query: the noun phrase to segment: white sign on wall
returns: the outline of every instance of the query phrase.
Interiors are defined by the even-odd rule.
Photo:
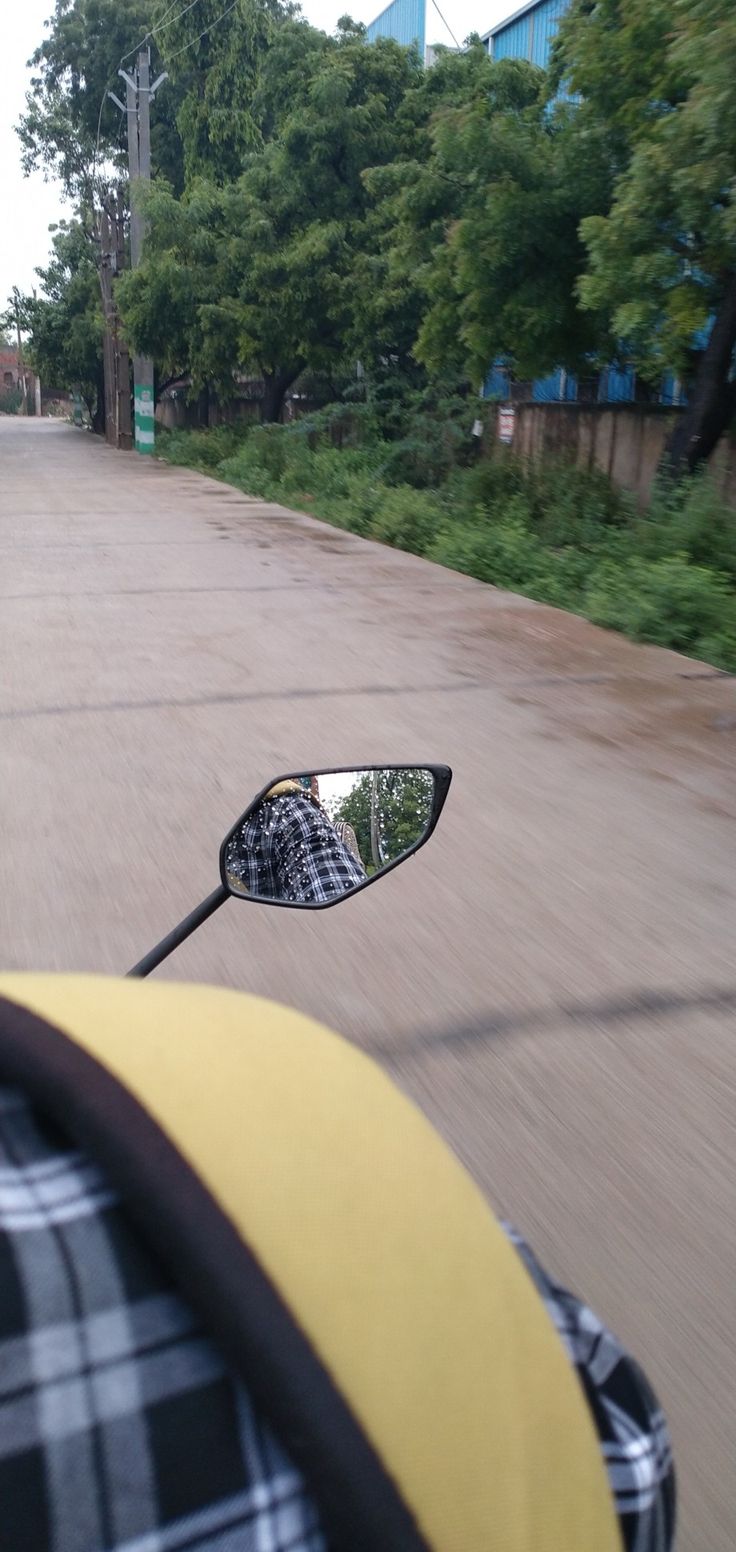
[[[500,405],[498,412],[498,439],[508,444],[512,443],[514,438],[515,410],[513,405]]]

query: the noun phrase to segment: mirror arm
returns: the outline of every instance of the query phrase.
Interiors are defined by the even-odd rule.
[[[230,893],[222,883],[131,969],[127,973],[128,977],[142,978],[148,975],[215,912],[230,897]]]

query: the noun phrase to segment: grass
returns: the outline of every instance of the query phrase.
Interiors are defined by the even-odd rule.
[[[433,424],[419,415],[389,440],[369,419],[338,406],[287,426],[221,427],[211,431],[163,433],[158,451],[169,462],[199,469],[249,493],[304,509],[335,525],[428,558],[479,579],[563,608],[638,640],[670,647],[726,670],[736,670],[736,514],[721,501],[707,473],[677,487],[657,490],[645,516],[601,474],[584,472],[563,464],[525,465],[510,455],[475,461],[472,438],[458,430],[457,417]]]

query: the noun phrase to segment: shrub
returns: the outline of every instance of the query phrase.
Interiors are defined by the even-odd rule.
[[[23,399],[22,389],[9,385],[0,387],[0,413],[10,415],[17,415],[20,410]]]
[[[703,641],[720,642],[719,652],[728,656],[729,636],[736,636],[736,598],[730,590],[726,576],[709,568],[691,565],[685,555],[672,555],[656,561],[635,557],[624,564],[604,561],[592,575],[585,593],[585,613],[596,623],[621,630],[635,639],[652,642],[686,652],[697,652]]]
[[[514,511],[512,502],[507,518],[495,522],[477,513],[474,521],[453,523],[443,528],[428,551],[429,558],[484,581],[526,592],[533,587],[534,579],[541,569],[543,553],[538,541],[529,531],[519,510]]]
[[[668,554],[680,553],[697,564],[725,573],[736,583],[736,516],[717,493],[712,477],[706,470],[678,487],[660,486],[656,491],[647,516],[640,520],[638,542],[643,552],[655,558]]]
[[[443,428],[441,405],[428,403],[426,395],[416,401],[415,412],[399,397],[388,406],[335,405],[287,426],[221,427],[209,432],[171,433],[161,439],[163,457],[213,473],[250,493],[304,507],[342,528],[400,547],[485,581],[585,615],[596,623],[703,658],[720,668],[736,669],[736,518],[720,499],[708,474],[657,492],[646,517],[603,476],[556,463],[528,466],[508,452],[466,466],[468,403],[456,397]]]
[[[372,537],[419,555],[426,554],[437,529],[441,518],[441,509],[435,498],[429,493],[415,490],[410,485],[391,488],[384,486],[377,496],[370,532]]]
[[[222,460],[231,456],[244,441],[248,433],[246,426],[223,425],[209,429],[189,431],[179,430],[171,431],[161,430],[157,431],[157,450],[160,456],[175,465],[193,467],[209,474],[215,473]]]

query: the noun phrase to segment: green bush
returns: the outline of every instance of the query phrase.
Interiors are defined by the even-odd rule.
[[[384,487],[376,504],[370,531],[373,538],[419,555],[426,554],[440,522],[441,508],[431,493],[419,491],[409,486],[400,486],[395,488]]]
[[[217,468],[218,477],[240,489],[245,493],[276,500],[279,494],[278,482],[274,482],[269,472],[246,447],[231,457],[222,461]]]
[[[413,414],[399,398],[381,409],[363,405],[335,405],[287,426],[222,427],[210,432],[172,433],[161,439],[162,456],[218,475],[246,492],[307,509],[338,526],[421,555],[479,579],[587,616],[598,624],[702,658],[720,668],[736,669],[736,515],[721,501],[708,475],[657,491],[646,517],[600,473],[577,470],[561,463],[528,466],[509,453],[468,463],[467,402],[457,398],[443,430],[441,406],[429,404],[424,396]],[[425,442],[432,427],[437,432],[436,447]]]
[[[736,642],[736,595],[730,590],[726,576],[707,567],[693,566],[684,555],[672,555],[653,562],[636,556],[623,565],[605,560],[591,576],[584,598],[585,614],[596,623],[621,630],[637,640],[647,641],[700,655],[704,640],[716,645],[719,659],[729,659],[731,641]]]
[[[543,560],[543,551],[537,539],[529,530],[512,501],[508,517],[496,522],[485,518],[451,524],[444,527],[427,552],[429,558],[487,582],[525,592],[532,589]]]
[[[22,389],[12,386],[3,386],[0,390],[0,413],[10,415],[17,415],[20,410],[23,399]]]
[[[248,435],[248,427],[225,425],[208,429],[190,431],[180,430],[169,431],[157,430],[157,454],[174,465],[192,467],[209,474],[216,473],[222,461],[232,455]]]
[[[324,517],[335,525],[366,537],[371,536],[375,518],[386,492],[370,475],[356,471],[349,475],[342,496],[320,497],[314,503],[315,514]]]
[[[638,546],[644,554],[655,558],[680,553],[699,566],[705,566],[726,574],[736,584],[736,516],[717,493],[711,475],[704,471],[678,487],[660,486],[656,491],[648,513],[639,523]]]

